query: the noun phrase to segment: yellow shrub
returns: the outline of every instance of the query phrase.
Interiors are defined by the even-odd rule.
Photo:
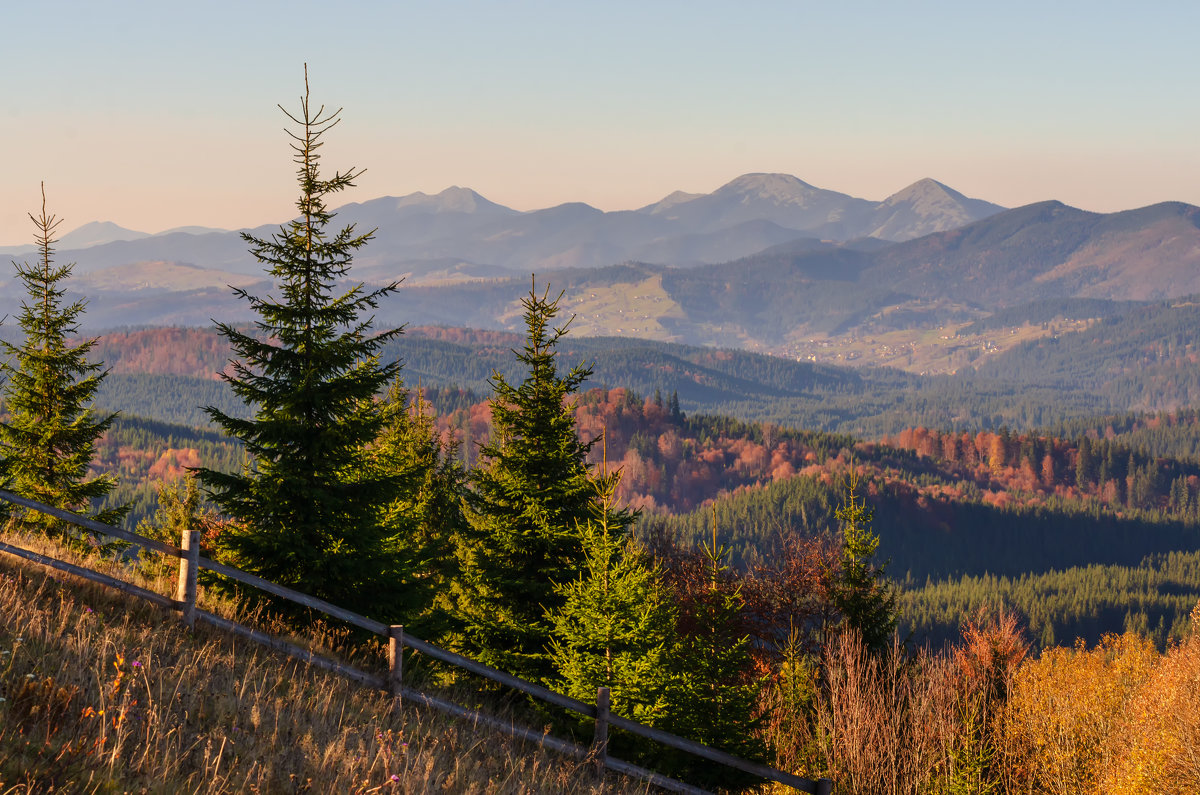
[[[1192,614],[1193,632],[1187,640],[1170,650],[1130,702],[1124,723],[1112,738],[1111,762],[1101,779],[1103,791],[1117,793],[1139,793],[1151,792],[1182,795],[1200,792],[1200,603]]]
[[[1073,649],[1057,648],[1045,651],[1039,659],[1025,662],[1017,672],[1004,714],[1001,735],[1010,790],[1068,794],[1097,792],[1102,771],[1109,769],[1110,737],[1122,722],[1128,703],[1153,671],[1160,657],[1150,641],[1132,634],[1105,636],[1095,648],[1088,650],[1081,641]]]

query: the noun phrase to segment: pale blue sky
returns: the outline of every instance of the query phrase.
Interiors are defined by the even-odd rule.
[[[346,108],[325,152],[327,167],[369,169],[347,201],[466,185],[501,203],[527,210],[578,199],[608,210],[641,207],[676,189],[705,193],[746,171],[783,171],[820,186],[878,200],[927,175],[970,195],[1012,206],[1054,197],[1085,209],[1113,211],[1170,199],[1200,204],[1199,3],[1070,2],[823,2],[342,2],[337,5],[306,2],[43,2],[8,5],[1,13],[0,246],[29,242],[40,179],[66,230],[95,219],[149,232],[190,223],[231,228],[283,220],[296,194],[278,102],[293,108],[302,89],[302,63],[308,61],[314,100]]]

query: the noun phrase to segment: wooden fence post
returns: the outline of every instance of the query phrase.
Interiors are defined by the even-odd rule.
[[[184,624],[189,628],[194,627],[196,609],[198,560],[199,556],[199,531],[191,528],[190,521],[181,534],[181,549],[184,554],[180,556],[178,583],[176,599],[180,604],[181,617]]]
[[[389,666],[389,690],[395,701],[396,707],[399,708],[403,683],[403,662],[404,630],[403,625],[390,625],[389,630],[388,662]]]
[[[830,779],[822,778],[817,780],[816,787],[816,795],[833,795],[834,787],[834,782]]]
[[[596,705],[596,713],[594,738],[592,747],[599,775],[603,775],[607,762],[607,752],[610,705],[610,687],[599,687],[597,692]]]

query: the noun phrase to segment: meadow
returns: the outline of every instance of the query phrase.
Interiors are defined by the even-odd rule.
[[[106,793],[419,792],[604,792],[592,766],[541,752],[506,736],[408,706],[394,713],[390,698],[210,628],[184,629],[175,615],[83,581],[4,557],[0,562],[0,792],[10,795],[52,792]],[[311,649],[365,666],[386,659],[379,649],[348,643],[346,631],[320,623],[301,636],[202,588],[200,604],[204,609],[279,633]],[[70,551],[36,538],[4,536],[4,541],[109,573],[161,593],[174,592],[174,571],[155,564],[138,569]],[[640,791],[635,783],[623,780],[613,786],[622,791]]]

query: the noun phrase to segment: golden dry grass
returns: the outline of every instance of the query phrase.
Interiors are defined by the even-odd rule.
[[[0,793],[239,793],[602,792],[590,765],[547,753],[499,734],[408,707],[395,716],[389,698],[209,628],[186,632],[171,613],[74,578],[0,554]],[[164,594],[173,590],[170,576],[129,576]],[[237,611],[233,605],[202,596],[204,609],[227,614]],[[608,791],[645,791],[636,782],[613,779]],[[329,645],[336,632],[308,639],[309,645]],[[30,549],[32,541],[5,539]]]

